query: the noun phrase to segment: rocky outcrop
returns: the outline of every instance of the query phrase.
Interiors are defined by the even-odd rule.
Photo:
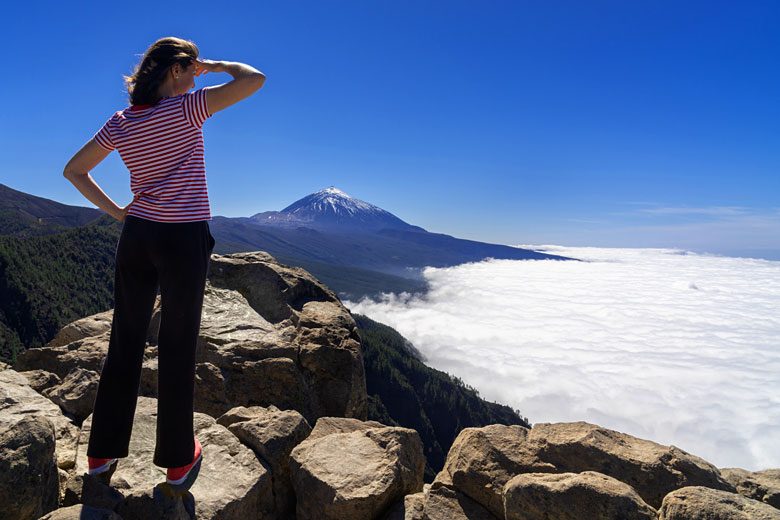
[[[773,469],[755,472],[750,472],[743,469],[735,468],[720,469],[725,479],[736,488],[738,493],[749,498],[766,503],[776,508],[780,509],[780,469]]]
[[[58,503],[59,489],[59,478],[55,455],[55,431],[51,422],[43,416],[30,414],[21,417],[2,414],[0,424],[0,503],[0,517],[18,520],[34,520],[56,508]]]
[[[632,486],[649,505],[659,508],[665,494],[684,486],[701,485],[734,492],[734,487],[725,481],[714,466],[673,446],[669,447],[582,422],[577,423],[537,424],[531,430],[518,426],[491,425],[483,428],[469,428],[462,431],[451,448],[444,468],[457,488],[486,507],[497,517],[503,514],[503,486],[515,475],[522,473],[578,473],[586,471],[598,471]]]
[[[454,486],[447,472],[440,472],[428,491],[423,504],[423,512],[422,519],[427,520],[503,520],[503,515],[496,517],[481,504],[474,500]]]
[[[273,502],[270,472],[249,448],[242,445],[235,436],[209,416],[196,412],[194,424],[196,436],[203,446],[203,459],[199,476],[190,494],[198,497],[194,504],[194,512],[199,519],[242,519],[260,515],[273,519]],[[141,397],[137,406],[130,446],[132,456],[119,460],[111,480],[111,486],[122,495],[122,499],[112,503],[109,492],[92,479],[82,478],[83,488],[72,490],[81,503],[98,507],[111,507],[124,518],[155,518],[167,515],[177,515],[176,511],[186,511],[191,498],[170,498],[165,492],[165,471],[152,463],[156,437],[156,400]],[[91,415],[83,424],[78,450],[77,473],[84,473],[86,466],[86,450],[91,424]],[[156,517],[149,512],[160,513]]]
[[[53,386],[61,384],[61,379],[55,374],[42,370],[32,370],[30,371],[20,372],[20,374],[27,378],[29,384],[36,392],[41,393],[45,390]]]
[[[291,452],[291,473],[297,499],[297,520],[372,520],[386,513],[390,506],[408,494],[420,491],[423,485],[424,457],[419,436],[415,430],[395,427],[356,429],[346,433],[333,433],[302,442]]]
[[[658,516],[659,520],[780,520],[780,511],[767,504],[733,493],[698,486],[696,487],[686,487],[669,493],[664,499]]]
[[[54,427],[56,443],[56,459],[58,467],[64,469],[72,468],[75,462],[78,428],[67,418],[63,414],[59,407],[33,390],[30,386],[27,378],[13,370],[5,370],[0,373],[0,424],[4,427],[14,424],[26,417],[34,416],[44,418],[50,422]]]
[[[231,410],[216,421],[227,428],[243,443],[250,448],[270,466],[272,476],[275,510],[279,518],[294,518],[296,501],[290,474],[290,454],[295,447],[308,437],[312,430],[309,424],[301,414],[293,410],[283,411],[274,406],[266,407],[239,407]]]
[[[585,518],[604,520],[656,520],[656,511],[644,502],[634,489],[620,481],[597,472],[584,472],[579,474],[571,473],[550,474],[546,473],[533,473],[517,475],[504,486],[504,507],[506,520],[545,520],[551,518],[558,520],[579,520]]]
[[[205,293],[197,356],[195,410],[217,417],[236,406],[274,406],[297,410],[312,423],[322,416],[343,416],[364,419],[367,408],[364,371],[359,336],[353,319],[334,294],[304,270],[279,264],[264,252],[212,256],[209,279]],[[103,313],[69,324],[46,347],[26,350],[14,365],[17,370],[43,370],[56,375],[63,382],[50,386],[47,392],[78,419],[82,419],[95,390],[80,370],[100,373],[107,349],[112,316],[108,313]],[[157,336],[155,324],[160,322],[160,306],[155,311],[148,336],[149,346],[145,352],[141,388],[141,395],[156,397],[157,359]]]

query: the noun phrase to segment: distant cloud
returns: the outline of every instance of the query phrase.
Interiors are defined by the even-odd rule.
[[[389,294],[381,301],[344,302],[353,310],[395,327],[421,350],[432,366],[463,378],[486,398],[516,407],[533,422],[588,421],[665,444],[674,444],[721,467],[735,466],[755,470],[780,466],[780,282],[780,262],[700,255],[669,249],[613,249],[536,246],[552,253],[579,258],[587,262],[523,261],[495,260],[424,272],[432,288],[425,298]]]
[[[654,215],[690,215],[713,216],[718,217],[744,215],[748,212],[748,208],[738,207],[722,207],[714,206],[712,207],[658,207],[639,209],[638,212]]]

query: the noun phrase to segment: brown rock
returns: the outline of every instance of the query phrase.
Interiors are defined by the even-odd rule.
[[[20,374],[27,378],[29,385],[37,392],[41,393],[46,389],[61,383],[61,379],[55,374],[42,370],[29,370],[31,371],[20,372]]]
[[[270,474],[253,452],[241,444],[236,437],[212,418],[196,412],[194,420],[195,434],[203,447],[203,458],[199,476],[190,491],[195,498],[195,513],[198,519],[241,519],[259,516],[273,518],[273,501]],[[129,519],[123,511],[156,511],[161,515],[166,514],[175,519],[181,507],[171,502],[170,497],[160,495],[166,488],[155,490],[158,484],[165,482],[165,470],[152,464],[156,435],[156,400],[142,397],[138,400],[130,446],[130,456],[119,460],[110,485],[125,497],[115,510],[124,518]],[[86,466],[86,450],[91,424],[91,416],[83,423],[76,467],[78,473],[84,473]],[[94,505],[85,485],[82,492],[82,501]],[[187,506],[187,496],[176,499],[184,501],[183,506]]]
[[[95,508],[87,505],[75,505],[58,509],[40,518],[40,520],[123,520],[120,516],[113,511],[108,509]]]
[[[750,472],[742,469],[734,468],[729,468],[725,469],[721,469],[721,473],[726,480],[736,488],[738,493],[742,495],[768,504],[776,508],[780,509],[780,469],[772,469],[755,472]]]
[[[76,367],[70,371],[61,383],[46,390],[44,394],[67,413],[74,417],[80,422],[92,413],[100,376],[97,372]]]
[[[728,490],[735,489],[721,477],[717,468],[705,461],[673,446],[669,447],[583,422],[577,423],[537,424],[530,430],[517,426],[492,425],[482,428],[468,428],[462,431],[451,447],[444,468],[450,475],[456,487],[485,506],[495,515],[500,517],[503,513],[502,495],[503,487],[513,476],[522,473],[577,473],[596,470],[632,486],[651,507],[659,507],[664,496],[672,490],[691,485],[699,485]]]
[[[405,496],[403,500],[398,502],[390,508],[386,514],[382,518],[382,520],[423,520],[423,511],[425,496],[423,492],[410,494]]]
[[[496,517],[479,503],[455,488],[446,472],[440,472],[431,486],[425,498],[422,518],[425,520],[503,520],[503,515]]]
[[[656,511],[644,502],[632,487],[611,477],[595,472],[584,472],[579,474],[571,473],[554,474],[538,473],[528,473],[515,476],[504,487],[505,520],[545,520],[552,517],[558,520],[579,520],[585,518],[605,520],[656,520]]]
[[[355,431],[363,431],[374,428],[384,428],[385,425],[376,421],[362,421],[353,418],[335,417],[320,417],[317,421],[312,431],[307,440],[312,440],[332,434],[337,433],[349,433]]]
[[[58,467],[64,469],[72,468],[75,462],[76,446],[78,435],[78,428],[67,418],[63,415],[62,410],[48,399],[38,393],[30,387],[27,378],[13,370],[0,371],[0,424],[4,425],[14,423],[24,417],[31,415],[47,418],[54,426],[56,435],[56,454]]]
[[[334,294],[304,270],[281,265],[265,253],[240,253],[231,255],[213,255],[209,281],[206,286],[197,354],[195,410],[218,416],[237,406],[276,406],[282,409],[296,409],[312,424],[320,416],[343,416],[364,419],[367,412],[364,371],[359,336],[353,319]],[[20,355],[16,365],[17,370],[45,370],[63,379],[76,368],[100,373],[107,349],[110,333],[110,314],[102,313],[66,326],[58,339],[46,347],[27,350]],[[144,358],[140,391],[144,396],[155,396],[157,389],[156,330],[153,324]]]
[[[780,511],[767,504],[745,497],[741,495],[699,486],[682,488],[670,493],[664,498],[662,506],[659,512],[659,520],[780,520]]]
[[[275,509],[280,518],[289,518],[294,516],[296,500],[290,476],[290,454],[294,447],[301,443],[311,433],[311,428],[302,415],[294,410],[281,411],[274,406],[266,407],[235,408],[218,419],[218,423],[227,427],[242,443],[250,448],[270,466],[273,482]]]
[[[349,520],[372,519],[383,514],[395,502],[410,493],[421,491],[423,484],[424,459],[420,437],[414,429],[384,427],[346,433],[336,433],[303,442],[292,451],[290,468],[297,499],[297,520],[306,520],[351,519]]]
[[[5,518],[16,520],[34,520],[56,508],[58,504],[59,492],[59,478],[55,455],[55,431],[51,422],[44,416],[29,414],[0,422],[0,505],[0,513]]]

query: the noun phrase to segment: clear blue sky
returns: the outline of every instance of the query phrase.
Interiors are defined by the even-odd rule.
[[[242,216],[283,207],[306,194],[332,185],[431,231],[502,243],[659,247],[780,257],[780,3],[773,1],[642,1],[499,1],[209,2],[153,3],[143,12],[134,12],[134,3],[15,2],[2,8],[4,62],[0,137],[3,159],[0,182],[19,190],[71,204],[90,205],[60,173],[66,161],[126,100],[121,75],[129,73],[146,47],[160,36],[175,35],[195,41],[205,58],[244,61],[267,73],[266,86],[252,98],[218,114],[205,124],[207,172],[213,215]],[[129,176],[115,152],[92,175],[119,204],[130,202]],[[209,75],[195,80],[198,87],[227,81],[228,75]]]

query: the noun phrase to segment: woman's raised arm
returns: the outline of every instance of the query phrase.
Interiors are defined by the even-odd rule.
[[[206,72],[225,72],[234,77],[232,81],[216,86],[206,88],[206,100],[209,113],[213,114],[250,96],[262,87],[266,78],[264,74],[251,66],[241,63],[235,62],[204,60],[196,60],[196,76]]]

